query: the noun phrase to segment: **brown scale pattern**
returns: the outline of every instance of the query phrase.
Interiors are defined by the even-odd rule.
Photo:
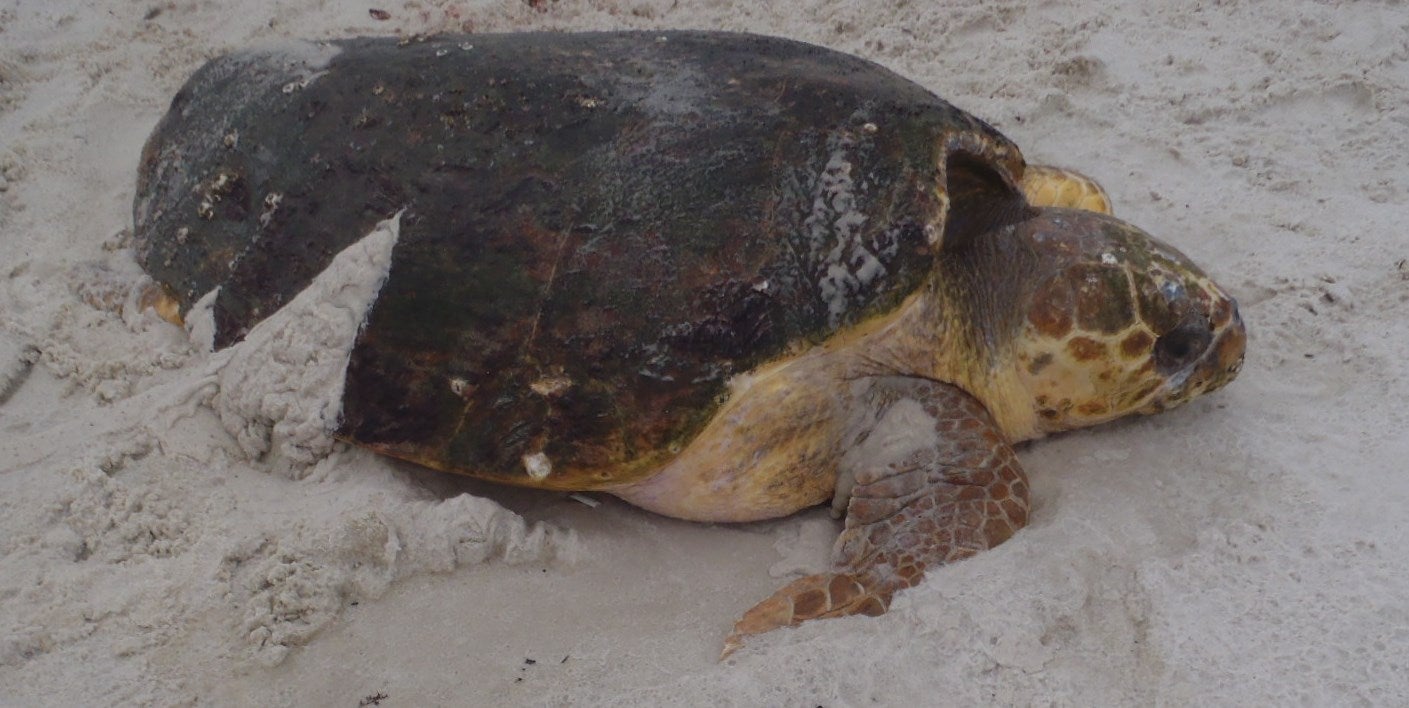
[[[1107,357],[1107,347],[1104,343],[1088,337],[1080,336],[1071,339],[1067,344],[1067,349],[1077,361],[1086,362],[1098,360]]]
[[[960,560],[1004,542],[1026,524],[1029,507],[1027,480],[1014,452],[984,407],[963,391],[943,383],[916,379],[899,379],[878,383],[883,399],[914,398],[935,421],[935,444],[890,460],[874,460],[857,472],[844,529],[834,549],[832,572],[797,579],[745,614],[726,642],[725,655],[740,647],[744,637],[809,620],[859,614],[874,616],[885,612],[896,592],[917,585],[929,568]]]
[[[1121,352],[1125,359],[1135,359],[1147,357],[1155,340],[1151,334],[1143,330],[1139,330],[1124,338],[1121,343]]]
[[[843,54],[783,39],[708,31],[443,35],[407,44],[391,38],[345,39],[315,77],[291,92],[286,53],[251,51],[216,59],[186,83],[146,147],[134,209],[134,242],[146,270],[184,310],[214,288],[215,344],[225,347],[304,288],[339,252],[384,219],[402,213],[390,271],[349,358],[339,437],[424,465],[502,482],[568,490],[598,488],[645,477],[693,439],[717,412],[731,378],[826,340],[843,329],[892,312],[930,280],[936,266],[926,227],[943,232],[945,188],[978,170],[1021,172],[1022,158],[995,130],[883,67]],[[524,460],[540,454],[552,462],[548,477],[530,475]],[[561,377],[572,384],[547,397],[534,384]],[[833,184],[839,159],[851,170],[845,190]],[[943,176],[937,157],[965,153]]]

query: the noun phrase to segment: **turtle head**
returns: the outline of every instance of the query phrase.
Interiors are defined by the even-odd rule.
[[[1182,253],[1119,219],[1094,212],[1054,208],[1033,209],[1031,217],[1003,227],[1000,241],[1023,256],[1021,283],[1012,286],[1019,294],[1021,320],[1009,320],[1012,350],[998,361],[1013,368],[1006,404],[1021,409],[1025,398],[1032,414],[1018,410],[1012,419],[1030,421],[1029,425],[1015,425],[1014,437],[1029,437],[1101,423],[1132,413],[1148,414],[1172,408],[1232,381],[1242,364],[1246,334],[1235,302]]]

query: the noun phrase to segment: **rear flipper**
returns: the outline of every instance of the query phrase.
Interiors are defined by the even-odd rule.
[[[744,614],[725,643],[724,656],[741,646],[744,637],[809,620],[858,614],[877,616],[887,610],[895,593],[918,583],[928,568],[964,558],[1003,542],[1027,523],[1028,483],[1012,449],[982,404],[954,386],[924,379],[893,377],[878,380],[867,401],[874,409],[876,423],[865,440],[843,459],[843,475],[853,478],[844,530],[834,547],[832,571],[795,580]]]

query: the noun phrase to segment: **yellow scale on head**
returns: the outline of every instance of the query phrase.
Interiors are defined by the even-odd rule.
[[[1098,424],[1136,411],[1151,412],[1176,405],[1211,387],[1221,386],[1221,379],[1202,381],[1186,387],[1158,368],[1155,349],[1162,333],[1155,330],[1145,309],[1151,287],[1160,290],[1171,287],[1186,292],[1209,312],[1208,325],[1215,334],[1225,331],[1232,317],[1232,307],[1219,288],[1201,274],[1153,252],[1137,253],[1117,245],[1111,252],[1101,254],[1099,263],[1080,264],[1033,295],[1033,306],[1011,345],[1016,376],[998,400],[1017,409],[998,416],[1013,439],[1037,438],[1046,433]],[[1064,168],[1027,165],[1020,182],[1025,196],[1032,206],[1068,208],[1110,215],[1112,201],[1093,179]],[[1151,281],[1134,282],[1129,260],[1151,259],[1149,267],[1136,268]]]

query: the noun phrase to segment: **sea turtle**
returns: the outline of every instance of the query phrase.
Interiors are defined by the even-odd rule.
[[[1001,543],[1027,522],[1028,486],[1011,444],[1131,414],[1162,411],[1226,384],[1239,370],[1246,337],[1234,301],[1179,252],[1110,215],[1104,191],[1076,174],[1026,166],[1017,148],[993,128],[873,62],[791,40],[717,32],[610,32],[366,38],[240,52],[207,63],[180,91],[144,149],[135,206],[136,253],[162,289],[152,301],[174,319],[214,290],[215,343],[227,346],[301,290],[339,251],[397,213],[401,230],[387,277],[350,354],[337,437],[445,472],[546,489],[604,491],[657,513],[691,520],[741,522],[778,517],[829,501],[845,520],[830,572],[798,579],[745,614],[728,640],[813,618],[879,613],[928,569]]]

